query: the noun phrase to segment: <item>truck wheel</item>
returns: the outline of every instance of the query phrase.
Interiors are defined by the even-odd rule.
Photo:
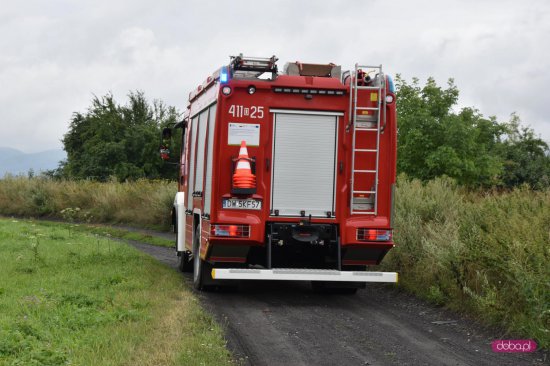
[[[200,290],[206,290],[207,288],[205,284],[209,280],[211,280],[211,265],[205,261],[200,258],[200,229],[198,225],[195,230],[193,250],[193,285],[195,289]]]

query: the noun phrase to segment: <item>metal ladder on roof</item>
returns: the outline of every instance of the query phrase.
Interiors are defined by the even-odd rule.
[[[351,214],[356,214],[377,215],[378,203],[378,183],[379,161],[380,145],[381,123],[381,108],[385,102],[382,97],[385,86],[385,79],[382,70],[382,65],[374,66],[359,65],[355,63],[355,72],[352,76],[350,83],[350,123],[353,129],[352,144],[352,166],[350,206]],[[377,103],[376,107],[359,106],[357,100],[358,90],[369,90],[377,92]],[[356,139],[358,133],[365,133],[369,134],[376,133],[376,142],[375,149],[356,149]],[[357,112],[363,110],[372,111],[376,113],[376,128],[357,126]],[[355,178],[356,174],[374,174],[374,184],[372,190],[365,191],[359,190],[355,190]],[[374,170],[359,170],[355,169],[355,163],[360,154],[376,154],[375,160],[376,164]],[[354,198],[355,194],[368,194],[374,197],[374,206],[372,210],[361,208],[355,209]],[[372,70],[377,72],[378,77],[374,79],[372,85],[359,85],[358,71],[365,70]]]

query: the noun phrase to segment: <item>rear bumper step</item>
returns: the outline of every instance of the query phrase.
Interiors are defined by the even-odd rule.
[[[398,283],[398,272],[380,272],[358,271],[344,271],[320,269],[296,269],[292,268],[262,269],[218,268],[213,268],[212,273],[212,279],[237,280],[283,280],[302,281],[357,282],[375,282]]]

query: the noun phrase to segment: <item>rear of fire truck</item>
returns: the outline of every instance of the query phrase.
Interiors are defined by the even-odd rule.
[[[277,69],[276,58],[253,58],[240,55],[231,58],[230,64],[219,69],[190,94],[188,110],[181,126],[184,130],[180,163],[179,191],[174,202],[173,219],[177,240],[176,246],[182,271],[193,271],[194,287],[201,289],[238,280],[286,280],[311,281],[315,287],[337,287],[353,291],[369,282],[397,282],[397,273],[372,271],[370,266],[378,264],[392,247],[392,215],[396,169],[396,120],[395,97],[391,78],[383,73],[382,66],[355,65],[354,70],[342,72],[340,66],[328,64],[287,63],[282,72]]]

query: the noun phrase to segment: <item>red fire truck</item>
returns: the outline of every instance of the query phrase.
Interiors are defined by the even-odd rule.
[[[179,162],[179,188],[174,201],[172,217],[176,238],[176,248],[181,270],[192,272],[194,285],[198,290],[235,280],[293,280],[312,281],[312,285],[319,288],[336,286],[353,292],[367,282],[397,282],[397,273],[368,271],[368,266],[378,264],[392,247],[392,216],[396,171],[396,113],[394,87],[391,78],[383,73],[382,66],[356,66],[353,70],[344,72],[335,64],[286,63],[282,73],[278,70],[275,56],[269,58],[245,57],[241,55],[232,57],[229,64],[218,69],[191,93],[184,120],[176,126],[182,128],[182,147]],[[167,149],[163,149],[164,159],[168,158]]]

